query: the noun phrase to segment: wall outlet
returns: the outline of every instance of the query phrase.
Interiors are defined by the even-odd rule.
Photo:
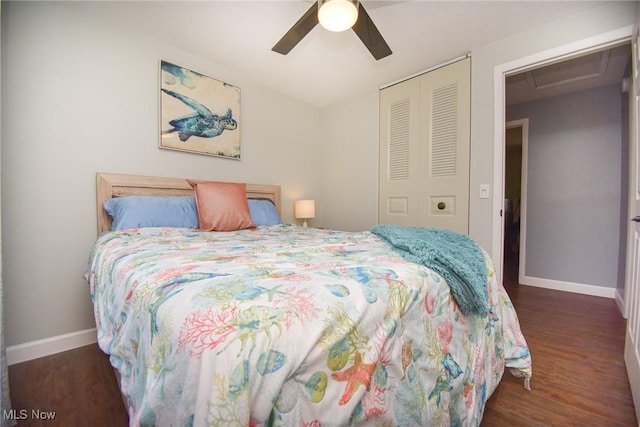
[[[482,184],[480,185],[479,198],[482,199],[486,199],[490,198],[490,188],[489,184]]]

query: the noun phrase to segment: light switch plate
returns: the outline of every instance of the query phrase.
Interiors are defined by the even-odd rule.
[[[484,199],[488,199],[490,196],[490,188],[489,184],[482,184],[480,185],[479,198]]]

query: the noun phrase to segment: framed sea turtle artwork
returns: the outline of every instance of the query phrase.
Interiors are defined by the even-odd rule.
[[[160,148],[182,151],[239,160],[241,159],[240,118],[240,88],[181,66],[161,60],[160,109]]]

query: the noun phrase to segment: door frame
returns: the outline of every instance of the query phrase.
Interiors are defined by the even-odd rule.
[[[526,252],[527,196],[528,150],[529,118],[524,118],[510,121],[505,123],[505,130],[515,128],[521,128],[522,153],[521,162],[520,215],[519,250],[518,255],[519,259],[518,278],[518,282],[522,284],[525,270]],[[504,235],[503,237],[503,252],[504,250]],[[501,258],[504,259],[504,251]],[[503,169],[507,168],[505,163]]]
[[[633,25],[625,27],[537,53],[512,61],[494,67],[494,152],[492,218],[492,236],[491,255],[493,259],[498,282],[502,285],[504,273],[504,218],[503,214],[505,169],[505,131],[506,127],[505,80],[507,76],[520,73],[535,68],[552,63],[565,60],[624,42],[630,42],[633,31]]]

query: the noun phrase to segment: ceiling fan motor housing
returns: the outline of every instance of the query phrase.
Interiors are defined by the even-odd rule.
[[[358,17],[358,0],[318,0],[318,19],[320,23],[325,29],[336,32],[344,31],[352,27],[355,23]]]

